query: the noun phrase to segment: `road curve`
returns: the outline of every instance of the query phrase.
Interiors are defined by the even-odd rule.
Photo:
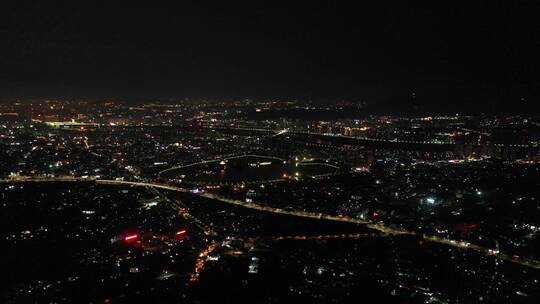
[[[526,267],[536,269],[540,269],[540,262],[533,260],[525,260],[512,255],[478,245],[469,243],[461,240],[455,240],[443,238],[436,236],[420,235],[414,232],[388,227],[384,225],[350,217],[302,211],[298,210],[286,210],[262,205],[254,203],[249,203],[239,200],[232,199],[210,193],[193,193],[187,189],[165,184],[149,182],[142,182],[85,178],[65,177],[46,178],[38,177],[16,177],[18,178],[0,180],[0,183],[33,182],[83,182],[85,181],[103,185],[116,185],[144,187],[152,187],[176,192],[189,193],[193,195],[229,204],[265,212],[317,219],[322,219],[331,221],[344,222],[361,225],[389,235],[410,235],[422,237],[426,241],[442,244],[457,248],[473,250],[487,256],[491,256],[509,262],[519,264]]]

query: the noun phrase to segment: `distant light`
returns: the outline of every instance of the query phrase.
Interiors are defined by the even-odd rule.
[[[477,224],[470,224],[466,226],[468,229],[475,229],[477,226]]]
[[[426,202],[429,204],[434,204],[435,202],[435,198],[429,197],[427,199],[426,197]]]
[[[134,235],[129,235],[124,238],[125,241],[128,241],[133,240],[138,238],[138,235],[136,234],[132,234]]]
[[[176,235],[182,235],[186,233],[186,230],[181,230],[177,232]]]
[[[477,191],[476,194],[480,196],[481,194],[482,196],[482,192],[481,191]]]

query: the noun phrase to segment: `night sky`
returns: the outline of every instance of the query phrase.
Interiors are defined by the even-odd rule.
[[[497,103],[518,103],[537,104],[540,96],[540,1],[512,1],[495,2],[491,1],[448,1],[446,5],[434,1],[413,5],[409,1],[379,2],[379,6],[337,5],[337,1],[300,1],[293,5],[291,1],[221,1],[217,3],[206,1],[176,1],[185,4],[161,8],[136,6],[129,2],[112,5],[106,1],[88,6],[58,1],[35,1],[32,5],[15,1],[0,8],[0,98],[106,98],[113,97],[131,99],[182,97],[235,98],[294,98],[324,102],[340,100],[363,100],[375,103],[406,99],[414,93],[418,100],[432,106],[492,106]]]

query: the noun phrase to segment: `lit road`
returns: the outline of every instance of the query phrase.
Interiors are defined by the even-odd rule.
[[[210,236],[216,235],[215,231],[191,214],[189,212],[187,207],[180,201],[171,199],[159,191],[158,191],[156,187],[146,187],[150,192],[154,194],[162,201],[169,204],[172,208],[176,210],[180,215],[193,224],[203,231],[207,235],[212,235]]]
[[[384,225],[346,216],[340,216],[309,212],[297,210],[286,210],[242,201],[228,198],[210,193],[192,193],[187,189],[165,184],[114,180],[86,179],[70,177],[58,177],[54,178],[38,177],[19,177],[17,178],[0,180],[0,183],[27,182],[62,182],[91,181],[97,184],[108,185],[147,187],[185,193],[190,193],[193,195],[206,198],[212,201],[217,201],[225,203],[255,210],[279,214],[324,220],[350,223],[364,226],[389,235],[411,235],[421,237],[427,241],[442,244],[461,249],[468,249],[506,261],[519,264],[523,266],[536,269],[540,269],[540,262],[536,261],[522,259],[510,254],[505,253],[489,248],[459,240],[454,240],[436,236],[420,235],[414,232],[390,227]]]
[[[272,159],[281,161],[285,161],[285,159],[277,157],[260,155],[250,154],[244,154],[240,155],[233,155],[225,157],[217,158],[209,160],[205,160],[197,162],[187,164],[183,165],[175,166],[165,169],[159,172],[160,175],[166,172],[174,170],[187,168],[200,165],[213,163],[246,157],[263,158],[268,159]]]
[[[318,240],[323,240],[346,239],[356,239],[371,238],[380,237],[380,234],[372,233],[349,233],[345,234],[337,234],[315,235],[303,235],[281,236],[276,236],[271,239],[275,241],[292,240],[296,241],[305,240],[309,241]]]
[[[260,128],[240,127],[230,127],[208,126],[204,128],[219,131],[239,131],[260,133],[269,135],[278,136],[284,134],[307,136],[313,136],[330,139],[345,139],[349,140],[360,141],[366,144],[372,143],[373,144],[390,144],[388,145],[402,144],[422,146],[438,146],[445,147],[450,150],[454,148],[454,143],[443,142],[435,140],[423,140],[425,141],[411,140],[385,139],[366,137],[359,137],[347,136],[339,134],[328,134],[303,131],[285,130],[276,130]],[[533,144],[529,145],[521,144],[510,144],[496,143],[492,146],[499,147],[527,148],[538,147],[538,145]],[[488,135],[489,134],[474,130],[464,129],[466,131]]]
[[[160,171],[158,174],[160,176],[165,173],[170,171],[188,168],[201,165],[219,163],[217,162],[225,161],[247,157],[269,159],[280,161],[286,161],[286,159],[278,157],[261,155],[251,154],[235,154],[207,160],[204,160],[187,164],[174,166]],[[301,167],[306,166],[326,166],[334,169],[335,171],[331,173],[319,174],[315,175],[311,175],[312,178],[323,178],[328,177],[339,174],[340,167],[330,163],[324,162],[317,162],[297,161],[296,165]],[[281,178],[277,179],[255,180],[246,181],[243,183],[248,184],[262,184],[277,183],[282,182],[288,180],[285,178]],[[209,184],[205,182],[190,182],[191,185],[205,186]]]
[[[198,281],[202,272],[203,272],[208,256],[215,250],[217,246],[215,243],[211,243],[204,249],[199,253],[199,257],[197,258],[194,270],[190,277],[189,282],[189,283],[193,283]]]

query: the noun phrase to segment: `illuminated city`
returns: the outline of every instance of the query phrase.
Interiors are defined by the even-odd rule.
[[[250,71],[255,57],[246,56],[229,81],[202,79],[192,64],[184,63],[192,75],[171,77],[180,83],[187,78],[187,91],[175,91],[156,82],[141,83],[127,71],[118,72],[128,66],[117,53],[118,67],[105,67],[109,57],[97,52],[95,58],[102,71],[124,76],[127,82],[91,72],[83,63],[87,55],[76,55],[36,77],[20,72],[31,63],[19,63],[8,47],[3,57],[15,58],[4,71],[0,101],[0,261],[6,279],[0,290],[1,303],[494,303],[540,303],[540,107],[532,85],[540,76],[530,72],[531,83],[522,82],[516,95],[513,83],[507,82],[510,99],[501,106],[487,100],[507,98],[504,94],[484,96],[466,85],[455,85],[475,97],[474,101],[426,101],[408,86],[404,92],[390,81],[380,83],[398,96],[379,99],[366,90],[351,90],[328,79],[303,86],[281,87],[287,76],[263,86],[258,94],[249,88],[262,83],[257,75],[242,78],[242,66]],[[319,16],[338,23],[344,18],[355,20],[345,8],[308,9],[302,20],[293,22],[274,9],[246,7],[258,30],[241,27],[246,36],[264,28],[267,42],[276,42],[276,33],[288,33]],[[33,21],[20,25],[33,43],[57,60],[46,49],[64,45],[82,53],[86,45],[73,37],[68,25],[84,26],[78,19],[100,10],[95,8],[70,20],[44,22],[36,11],[29,10]],[[185,52],[178,55],[156,42],[169,41],[170,35],[188,30],[163,30],[167,37],[155,37],[138,28],[148,42],[141,53],[153,56],[147,64],[166,74],[162,61],[177,63],[178,57],[198,59],[189,52],[212,52],[205,48],[170,43]],[[131,47],[130,29],[86,29],[91,47],[113,53],[122,52]],[[331,38],[311,28],[303,34],[304,43],[345,43],[342,36]],[[49,33],[52,43],[38,39],[42,23],[59,25],[66,42]],[[442,93],[437,85],[425,83],[417,90],[434,99]],[[117,25],[117,20],[136,26],[133,17],[104,16],[104,25]],[[270,17],[284,17],[288,30],[265,25]],[[173,27],[187,22],[153,16],[148,20]],[[341,68],[343,83],[365,77]],[[499,88],[500,83],[486,74],[484,90]],[[263,55],[286,60],[287,56],[276,47]],[[212,76],[213,59],[196,68]],[[230,72],[225,54],[216,68]],[[413,15],[425,18],[426,11],[411,8]],[[146,9],[134,9],[134,16],[146,16]],[[291,53],[305,51],[304,46],[291,47]],[[26,54],[28,58],[41,63],[47,60]],[[330,57],[347,51],[327,50]],[[104,33],[114,33],[122,37],[104,38]],[[326,38],[310,39],[312,31]],[[539,39],[539,27],[529,33]],[[119,88],[112,91],[101,80]],[[80,65],[81,72],[72,70],[71,65]],[[55,9],[48,6],[40,8],[52,13]],[[211,13],[216,23],[221,13]],[[95,89],[95,96],[81,87]],[[389,34],[380,28],[375,35]],[[128,50],[124,58],[136,56]],[[367,81],[362,86],[379,86]],[[459,81],[448,76],[447,83]],[[240,45],[229,49],[240,52]],[[532,70],[539,61],[531,61]]]

